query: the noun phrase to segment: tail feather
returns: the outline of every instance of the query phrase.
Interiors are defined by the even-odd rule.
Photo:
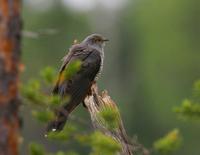
[[[79,89],[70,97],[72,97],[69,102],[58,110],[57,110],[56,114],[56,118],[54,120],[49,122],[46,129],[47,132],[53,131],[57,131],[58,132],[62,130],[63,129],[68,118],[70,113],[82,102],[87,94],[87,89],[83,91],[81,90],[83,89]]]
[[[75,84],[71,85],[70,89],[68,89],[67,84],[68,83],[64,83],[58,88],[60,89],[55,88],[55,92],[59,91],[58,92],[61,96],[67,94],[70,96],[70,101],[63,106],[56,114],[56,119],[48,123],[47,128],[47,132],[52,131],[61,131],[64,127],[69,115],[84,99],[86,95],[87,95],[92,83],[89,79],[85,78],[81,78],[83,79],[78,79]]]
[[[63,129],[68,118],[69,113],[68,112],[68,111],[63,108],[59,109],[56,113],[56,117],[55,120],[49,122],[47,126],[46,131],[49,132],[53,131],[53,132],[57,131],[58,132],[62,130]]]

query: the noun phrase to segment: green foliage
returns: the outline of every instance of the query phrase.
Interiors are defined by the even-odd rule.
[[[155,141],[153,146],[155,150],[159,152],[164,154],[168,154],[174,151],[179,148],[182,141],[182,138],[181,137],[178,129],[174,129],[165,136],[164,137],[159,139],[156,142]]]
[[[37,104],[41,103],[40,102],[43,98],[41,94],[38,92],[40,92],[40,88],[41,86],[39,81],[34,79],[33,79],[29,81],[28,82],[26,85],[22,85],[21,88],[21,92],[24,97],[33,103]]]
[[[54,109],[58,106],[62,106],[61,105],[62,102],[66,103],[69,99],[68,95],[67,97],[62,98],[58,95],[52,95],[48,93],[45,92],[46,88],[51,84],[53,85],[55,82],[55,71],[52,67],[47,67],[40,71],[40,78],[32,80],[29,80],[27,84],[25,84],[21,85],[21,92],[25,100],[24,103],[29,103],[29,105],[37,105],[38,111],[36,108],[32,110],[32,114],[34,118],[40,122],[45,123],[55,118],[55,113],[50,109]],[[73,125],[68,123],[68,126],[65,127],[63,131],[59,132],[52,132],[48,133],[47,138],[53,140],[64,141],[68,141],[69,137],[73,135],[77,128]],[[31,143],[29,148],[30,148],[31,155],[41,155],[46,154],[42,146],[36,143]],[[75,68],[79,67],[80,63],[76,62],[71,65],[70,70],[68,70],[67,74],[70,75],[75,72]],[[69,152],[65,153],[60,151],[60,152],[56,153],[56,155],[64,154],[65,155],[72,155],[77,154],[73,152]],[[42,81],[45,81],[44,86],[42,82]],[[41,88],[43,85],[43,89]]]
[[[180,106],[174,108],[174,110],[178,115],[179,117],[183,119],[196,120],[200,120],[200,80],[199,80],[195,82],[193,88],[193,95],[191,99],[185,99]]]
[[[111,130],[113,130],[119,127],[120,120],[119,119],[119,113],[117,109],[113,107],[107,107],[109,108],[105,108],[101,110],[99,114],[99,118],[104,125]]]
[[[31,103],[31,105],[37,105],[41,107],[41,106],[46,109],[47,107],[54,108],[60,105],[61,105],[62,102],[66,103],[69,99],[68,95],[63,98],[60,97],[62,96],[56,95],[49,95],[44,91],[41,89],[41,85],[42,85],[40,80],[32,79],[26,84],[22,85],[21,86],[21,92],[23,96],[26,101],[23,102],[26,103]]]
[[[64,141],[70,140],[69,139],[71,136],[72,138],[73,133],[74,135],[77,129],[75,125],[68,123],[68,125],[64,127],[64,129],[62,131],[58,132],[53,132],[53,131],[48,133],[46,137],[51,140]]]
[[[79,71],[82,63],[82,61],[78,60],[74,60],[76,61],[71,61],[73,62],[69,63],[67,68],[64,72],[63,77],[64,75],[64,79],[70,79],[73,75]]]
[[[28,81],[30,82],[21,86],[22,94],[26,101],[31,104],[28,105],[37,105],[36,108],[33,108],[32,113],[33,117],[39,121],[39,122],[46,123],[50,120],[55,119],[55,113],[51,110],[56,108],[57,106],[61,106],[62,102],[65,103],[69,100],[69,96],[62,98],[58,95],[52,95],[46,92],[46,88],[51,84],[55,83],[55,70],[50,67],[45,67],[40,73],[40,78]],[[54,141],[63,142],[71,140],[76,140],[80,142],[80,144],[85,144],[92,148],[91,155],[113,155],[121,150],[120,144],[110,137],[105,135],[98,131],[87,134],[81,135],[77,132],[77,128],[75,125],[68,123],[61,132],[49,132],[45,137],[49,139]],[[106,126],[112,130],[116,129],[119,125],[119,114],[118,110],[113,107],[111,107],[102,110],[99,114],[99,118]],[[36,143],[31,143],[29,147],[31,155],[47,155],[45,154],[54,155],[77,155],[77,152],[65,152],[59,151],[54,154],[47,153],[44,148],[40,145]],[[60,80],[65,80],[73,76],[79,69],[81,65],[81,61],[75,61],[70,63],[67,70],[61,75]]]
[[[95,131],[95,132],[89,135],[78,135],[77,137],[78,141],[82,143],[83,144],[88,145],[92,147],[92,150],[91,155],[114,155],[121,150],[121,148],[120,144],[110,137],[98,131]]]
[[[42,70],[41,70],[40,74],[41,76],[47,84],[53,84],[55,82],[56,78],[55,79],[56,75],[55,73],[56,73],[54,68],[47,66],[49,67],[47,67]]]
[[[37,143],[30,143],[29,145],[29,149],[30,155],[46,155],[44,148],[39,144]]]
[[[54,155],[77,155],[79,154],[73,151],[70,151],[66,153],[61,151],[58,152]]]
[[[200,120],[200,104],[198,103],[194,103],[190,100],[189,99],[185,99],[182,103],[182,105],[178,107],[175,107],[174,110],[179,116],[180,118],[187,119],[196,120]]]
[[[50,95],[52,96],[47,96],[47,102],[49,107],[51,108],[55,108],[62,105],[62,103],[67,103],[69,101],[70,97],[69,95],[64,96],[66,97],[62,97],[59,95]]]
[[[73,151],[63,152],[64,151],[59,151],[55,153],[47,153],[42,145],[34,142],[33,142],[29,144],[29,149],[30,155],[77,155],[79,154]]]
[[[62,98],[58,95],[54,95],[47,97],[49,98],[49,102],[52,107],[54,107],[60,105],[62,101]],[[67,102],[67,99],[66,100]]]
[[[51,120],[55,117],[54,114],[54,112],[48,110],[44,111],[39,111],[33,110],[32,113],[33,116],[39,121],[43,123],[45,123]]]
[[[47,88],[49,84],[54,84],[56,75],[55,74],[55,69],[51,67],[46,67],[40,71],[40,77],[38,77],[38,79],[32,79],[27,82],[27,84],[25,84],[21,85],[21,93],[25,100],[24,103],[27,103],[31,105],[37,105],[40,109],[40,111],[36,110],[36,109],[32,111],[32,115],[39,121],[43,123],[46,123],[54,118],[54,112],[50,109],[55,109],[56,107],[61,106],[62,103],[67,103],[70,97],[66,95],[65,97],[61,97],[60,95],[52,95],[49,93],[47,93],[45,88]],[[67,69],[67,75],[71,75],[70,76],[73,74],[78,70],[80,66],[80,62],[78,61],[76,61],[70,65],[72,66],[68,68],[70,69]],[[44,86],[42,82],[42,81],[45,81]],[[40,80],[41,77],[42,80]],[[42,88],[43,86],[43,90]]]
[[[117,153],[117,152],[121,150],[121,147],[119,143],[114,140],[110,137],[105,135],[100,132],[97,131],[95,132],[91,135],[91,144],[93,148],[93,152],[92,155],[97,155],[101,152],[102,155],[105,154],[109,155],[113,155]]]

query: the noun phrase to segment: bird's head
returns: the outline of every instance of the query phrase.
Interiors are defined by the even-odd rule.
[[[83,43],[85,43],[94,47],[101,48],[103,48],[105,46],[105,42],[110,41],[101,35],[99,34],[93,34],[88,36],[83,40]]]

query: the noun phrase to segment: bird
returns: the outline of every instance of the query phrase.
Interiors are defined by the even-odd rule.
[[[53,131],[53,132],[57,131],[61,131],[64,127],[69,115],[79,104],[84,102],[85,97],[91,92],[91,87],[94,82],[96,82],[101,72],[103,67],[104,55],[104,51],[105,43],[110,40],[99,34],[91,34],[85,38],[82,42],[72,45],[67,55],[62,58],[63,62],[60,69],[57,81],[53,89],[53,95],[58,95],[62,98],[69,95],[69,101],[57,109],[55,118],[48,123],[46,130],[48,132]],[[75,72],[72,76],[67,78],[63,77],[63,73],[68,69],[71,63],[76,61],[81,61],[80,66],[77,72]]]

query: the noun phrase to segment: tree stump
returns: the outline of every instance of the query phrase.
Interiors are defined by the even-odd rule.
[[[124,127],[119,111],[115,103],[108,94],[107,91],[103,91],[100,96],[98,93],[98,89],[96,84],[94,84],[91,89],[91,94],[86,97],[84,101],[86,108],[87,106],[88,111],[90,114],[93,126],[94,126],[94,128],[100,131],[104,134],[111,137],[118,142],[121,146],[121,152],[118,153],[121,155],[132,155],[132,145],[129,141],[125,130]],[[113,130],[112,130],[105,125],[105,124],[99,116],[99,113],[106,108],[110,108],[117,111],[118,114],[117,115],[119,122],[118,126]]]

